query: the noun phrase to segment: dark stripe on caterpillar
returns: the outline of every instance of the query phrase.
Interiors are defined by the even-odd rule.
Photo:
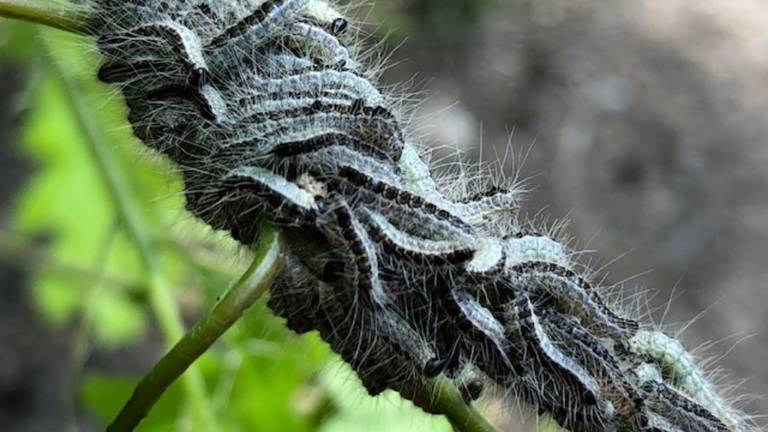
[[[363,208],[363,212],[366,216],[366,226],[373,241],[382,245],[385,254],[397,254],[421,265],[463,264],[473,258],[475,250],[465,243],[454,241],[436,241],[414,237],[400,230],[388,222],[384,216]]]
[[[294,3],[302,6],[308,2],[304,1],[299,2],[295,0],[268,0],[263,3],[254,11],[226,29],[221,33],[210,40],[205,46],[206,49],[218,48],[228,43],[232,40],[242,36],[254,27],[262,25],[270,19],[270,15],[283,12]]]
[[[279,143],[272,148],[271,153],[280,158],[285,158],[309,154],[333,146],[343,146],[353,149],[376,159],[385,160],[391,160],[391,156],[385,152],[360,140],[338,132],[330,132],[324,134],[315,136],[304,140]]]
[[[698,431],[729,432],[730,430],[722,421],[702,406],[689,399],[670,387],[663,383],[655,381],[647,381],[641,386],[641,390],[649,396],[652,403],[657,402],[653,405],[664,405],[660,408],[664,415],[675,419],[679,421],[689,422],[689,427]]]
[[[464,221],[450,213],[448,210],[440,208],[436,205],[413,193],[375,179],[349,166],[344,166],[339,169],[338,175],[352,184],[365,190],[376,196],[388,201],[401,205],[414,210],[420,210],[439,219],[446,221],[460,228],[469,228]]]
[[[530,288],[543,290],[568,309],[575,309],[572,305],[579,305],[579,310],[571,311],[587,317],[589,323],[593,323],[602,329],[616,336],[629,337],[637,331],[639,327],[638,322],[620,317],[607,306],[599,295],[586,280],[571,270],[553,263],[543,262],[526,262],[511,267],[507,269],[511,275],[524,276],[530,276],[538,274],[536,286]],[[569,296],[577,296],[584,301],[568,301]],[[543,283],[542,278],[552,277],[552,283]],[[563,282],[568,286],[553,286]]]

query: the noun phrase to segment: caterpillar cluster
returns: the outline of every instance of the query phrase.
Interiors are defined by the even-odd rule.
[[[517,214],[521,194],[514,187],[494,186],[475,194],[457,196],[467,185],[440,187],[407,131],[395,97],[383,93],[372,75],[349,47],[355,41],[345,17],[323,0],[92,0],[91,28],[104,59],[97,76],[103,81],[121,86],[134,132],[145,144],[172,159],[183,174],[188,210],[216,229],[226,230],[247,246],[257,239],[260,214],[283,226],[288,245],[287,265],[271,294],[270,306],[298,333],[317,331],[355,370],[372,396],[391,388],[429,409],[413,395],[422,382],[441,374],[455,381],[469,402],[479,397],[484,385],[496,385],[545,412],[571,431],[749,431],[749,423],[722,399],[678,342],[619,314],[603,300],[588,278],[578,273],[564,245],[547,235],[523,228]]]

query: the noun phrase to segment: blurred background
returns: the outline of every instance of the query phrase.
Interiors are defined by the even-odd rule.
[[[459,149],[471,160],[494,161],[513,151],[503,168],[510,175],[518,173],[531,189],[525,213],[570,220],[567,230],[579,248],[594,252],[584,257],[626,295],[646,291],[643,300],[633,301],[638,311],[680,333],[686,345],[727,372],[723,385],[740,384],[733,394],[750,414],[767,414],[768,351],[768,139],[768,3],[761,0],[732,0],[728,2],[559,0],[381,0],[357,9],[374,41],[386,35],[387,50],[395,49],[384,82],[410,81],[426,95],[414,124],[439,155]],[[137,251],[119,221],[117,206],[79,124],[71,87],[63,86],[58,73],[72,76],[84,107],[103,129],[111,149],[108,155],[121,172],[162,264],[162,273],[186,322],[192,324],[247,264],[247,257],[222,236],[212,233],[184,213],[179,183],[165,162],[147,153],[129,136],[119,98],[92,78],[98,60],[83,40],[0,20],[0,429],[12,431],[99,430],[127,397],[136,381],[169,346],[158,330]],[[295,337],[260,303],[201,360],[211,405],[223,430],[450,430],[445,420],[425,416],[394,397],[371,400],[315,336]],[[182,388],[172,388],[141,430],[195,430]],[[510,427],[518,414],[506,415],[491,399],[483,408]]]

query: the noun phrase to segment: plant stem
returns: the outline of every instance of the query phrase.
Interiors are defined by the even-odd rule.
[[[177,310],[169,284],[160,271],[158,256],[151,245],[149,224],[145,221],[132,198],[127,179],[94,115],[90,110],[83,91],[74,81],[71,74],[66,70],[66,59],[60,58],[56,49],[49,49],[52,67],[57,71],[71,105],[77,121],[85,137],[85,142],[94,159],[97,167],[112,198],[119,217],[128,236],[135,246],[146,272],[149,301],[166,342],[170,346],[183,337],[184,326]],[[199,371],[193,368],[184,377],[182,382],[192,410],[203,430],[214,432],[220,430],[216,422],[206,395],[204,381]],[[42,37],[50,46],[49,37]]]
[[[228,329],[237,321],[248,308],[268,290],[279,271],[283,260],[282,248],[278,231],[269,224],[263,223],[261,235],[254,260],[248,269],[238,281],[211,310],[155,366],[139,383],[130,399],[107,429],[108,432],[120,432],[133,430],[170,384],[200,356]]]
[[[51,27],[74,33],[85,34],[85,23],[87,18],[87,14],[84,8],[80,8],[69,3],[50,0],[0,0],[0,17],[14,18],[45,25]]]
[[[437,378],[425,382],[424,384],[415,388],[415,398],[419,401],[419,405],[428,406],[431,412],[436,412],[446,416],[456,432],[497,432],[496,428],[492,425],[471,405],[466,403],[454,384],[444,378]]]

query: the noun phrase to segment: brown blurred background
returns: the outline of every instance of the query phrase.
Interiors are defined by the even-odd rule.
[[[753,414],[768,413],[765,396],[768,380],[768,145],[768,3],[762,0],[699,2],[680,0],[412,0],[379,0],[367,21],[384,23],[372,29],[396,29],[390,40],[395,44],[407,37],[392,59],[399,64],[385,73],[385,81],[414,80],[431,95],[421,107],[419,124],[435,145],[458,147],[479,158],[478,143],[483,142],[483,159],[489,162],[512,146],[518,155],[530,152],[521,174],[533,189],[526,210],[572,220],[568,230],[583,248],[596,250],[590,257],[599,265],[621,258],[607,267],[609,283],[632,277],[625,285],[650,291],[650,307],[660,319],[665,304],[672,298],[665,323],[681,327],[702,312],[708,311],[681,336],[689,348],[719,340],[703,354],[723,358],[716,363],[730,372],[726,384],[745,380],[738,393],[750,395],[744,406]],[[50,431],[65,410],[66,371],[56,367],[57,354],[67,349],[60,336],[39,323],[29,306],[23,286],[24,273],[0,266],[0,426],[15,431]],[[13,130],[23,112],[14,103],[22,78],[0,62],[0,209],[5,208],[25,176],[19,158],[12,154]]]

